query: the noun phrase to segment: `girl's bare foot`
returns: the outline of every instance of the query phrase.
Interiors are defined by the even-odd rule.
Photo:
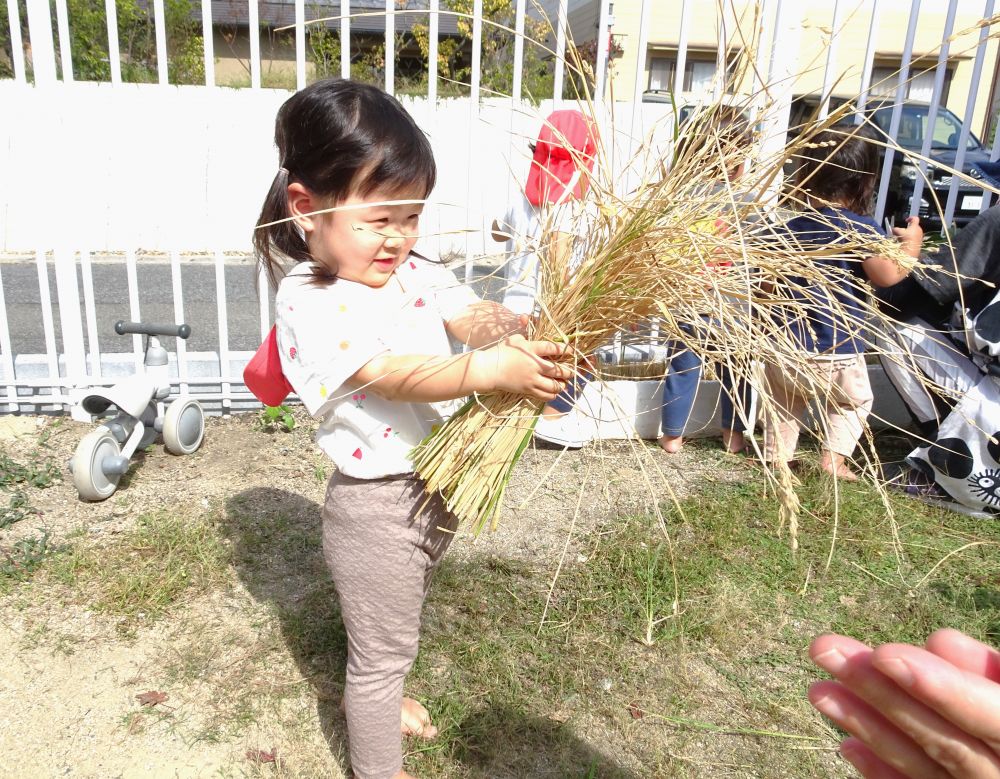
[[[432,723],[427,709],[414,699],[404,697],[402,702],[401,725],[401,731],[404,736],[416,736],[428,740],[435,738],[438,734],[438,730]]]
[[[820,467],[825,471],[843,481],[854,482],[858,481],[858,476],[847,465],[843,456],[835,453],[827,453],[822,456],[820,462]]]
[[[401,734],[405,736],[417,736],[428,740],[436,737],[438,733],[437,729],[431,722],[429,714],[426,709],[416,700],[404,697],[402,701],[401,718]],[[346,704],[342,698],[340,706],[341,710],[346,712]],[[407,777],[409,774],[397,774],[397,777]]]
[[[683,445],[684,441],[683,436],[672,436],[664,435],[659,438],[658,442],[661,448],[666,452],[671,454],[679,452]]]
[[[736,454],[744,452],[746,445],[745,437],[743,432],[725,429],[722,432],[722,440],[724,449],[729,453]]]

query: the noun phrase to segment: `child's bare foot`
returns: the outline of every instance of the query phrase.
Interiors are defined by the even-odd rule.
[[[404,697],[402,701],[401,720],[401,734],[405,736],[418,736],[425,739],[432,739],[437,736],[438,730],[431,722],[429,714],[425,707],[415,700]],[[346,712],[346,703],[342,698],[340,706],[341,710]],[[405,777],[410,775],[404,773],[396,776]]]
[[[746,445],[744,433],[740,431],[726,430],[722,430],[722,440],[725,451],[732,454],[736,454],[744,452]]]
[[[820,462],[820,467],[825,471],[843,481],[854,482],[858,481],[858,476],[850,469],[842,455],[830,453],[822,456]]]
[[[672,436],[664,435],[659,438],[658,442],[661,448],[666,452],[671,454],[679,452],[683,445],[684,441],[683,436]]]
[[[404,771],[400,771],[391,778],[394,779],[418,779],[410,774]]]
[[[402,703],[401,731],[404,736],[416,736],[428,740],[435,738],[438,734],[438,730],[431,722],[429,714],[424,706],[415,700],[404,697]]]

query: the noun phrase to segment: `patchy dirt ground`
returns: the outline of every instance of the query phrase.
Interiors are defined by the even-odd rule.
[[[312,572],[275,570],[273,581],[251,583],[240,577],[229,588],[212,591],[185,607],[185,619],[145,624],[122,638],[117,620],[79,603],[13,597],[0,603],[0,740],[9,776],[138,777],[284,775],[280,765],[266,761],[276,743],[289,744],[288,721],[299,723],[294,743],[297,776],[339,776],[343,723],[332,700],[337,691],[317,683],[298,657],[271,651],[285,640],[270,618],[279,606],[315,595]],[[65,465],[87,426],[61,418],[0,417],[0,450],[15,460],[43,458],[61,464],[63,479],[49,488],[30,490],[30,504],[38,512],[0,532],[0,548],[46,533],[57,544],[87,536],[98,545],[132,529],[140,516],[162,511],[190,517],[232,511],[234,499],[260,503],[257,510],[308,516],[307,526],[316,526],[330,465],[311,442],[311,423],[300,414],[294,431],[263,431],[257,414],[209,418],[204,446],[194,455],[174,458],[158,444],[139,457],[113,497],[102,503],[81,503]],[[693,479],[738,479],[747,467],[737,459],[700,446],[669,457],[651,443],[607,441],[575,453],[531,448],[525,455],[509,491],[506,510],[499,531],[476,538],[462,536],[451,552],[461,559],[497,556],[521,559],[554,571],[562,555],[578,553],[573,539],[584,537],[619,516],[648,512],[673,489],[682,494]],[[140,707],[136,695],[171,687],[185,691],[155,707]],[[595,726],[587,737],[614,751],[613,735]],[[273,717],[259,717],[258,697],[276,710]]]

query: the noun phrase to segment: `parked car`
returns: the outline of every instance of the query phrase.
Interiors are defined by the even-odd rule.
[[[938,106],[928,157],[940,166],[929,165],[918,211],[924,229],[942,229],[942,217],[953,176],[947,168],[954,169],[962,127],[960,119],[944,106]],[[903,225],[909,213],[915,183],[921,175],[919,159],[896,152],[893,159],[884,214],[898,225]],[[921,153],[928,128],[929,104],[906,100],[902,104],[896,143],[905,150]],[[974,185],[961,181],[957,185],[957,196],[953,222],[959,228],[979,214],[982,198],[992,196]],[[820,95],[804,95],[793,99],[789,123],[791,138],[816,118],[820,102]],[[968,136],[962,171],[973,178],[983,179],[979,164],[989,164],[989,153],[971,131]],[[894,104],[890,101],[874,100],[865,107],[865,112],[882,131],[889,132]],[[831,109],[842,106],[848,98],[832,97]]]

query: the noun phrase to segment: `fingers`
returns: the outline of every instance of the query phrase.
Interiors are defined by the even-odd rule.
[[[884,763],[872,750],[859,739],[851,737],[842,742],[840,750],[843,757],[854,766],[865,779],[908,779],[905,775]]]
[[[879,647],[872,655],[872,666],[890,679],[915,700],[925,705],[972,739],[978,739],[1000,746],[1000,685],[978,674],[957,667],[937,655],[919,648],[902,644],[890,644]],[[1000,776],[1000,759],[993,750],[989,750],[989,760],[983,769],[993,773],[982,773],[975,776]],[[932,735],[910,730],[911,734],[919,741],[927,740],[933,744]],[[924,723],[921,719],[912,726],[918,729]],[[959,755],[963,762],[973,758]]]
[[[929,636],[925,646],[927,650],[957,667],[1000,684],[1000,654],[997,650],[954,629],[940,629]]]
[[[859,642],[840,636],[825,636],[813,643],[810,653],[815,662],[837,678],[843,688],[869,707],[866,711],[850,704],[844,711],[836,707],[847,699],[838,693],[826,704],[831,712],[828,716],[854,717],[844,727],[867,743],[870,748],[888,764],[908,775],[992,778],[1000,779],[1000,758],[978,737],[965,730],[975,718],[981,723],[973,734],[981,733],[986,725],[978,714],[970,716],[976,710],[969,700],[970,686],[955,688],[936,687],[936,682],[928,683],[926,694],[936,693],[933,700],[951,715],[958,716],[954,709],[965,707],[966,715],[958,719],[957,725],[915,696],[914,689],[924,689],[926,667],[913,668],[908,662],[914,653],[933,658],[935,662],[953,671],[946,679],[953,683],[960,674],[966,674],[923,650],[903,645],[888,645],[872,651]],[[873,711],[893,726],[892,730],[916,744],[923,757],[890,742],[885,727],[876,727],[871,718]],[[986,696],[975,699],[977,705],[987,704]],[[981,685],[995,686],[980,677],[975,677]],[[899,657],[900,651],[907,656],[906,664]],[[913,671],[918,671],[915,683]],[[862,728],[857,733],[852,727]],[[824,710],[818,701],[817,708]]]
[[[928,779],[947,776],[937,764],[911,739],[873,708],[841,684],[834,682],[825,681],[813,684],[808,691],[809,700],[816,709],[868,746],[872,756],[884,765],[909,777]],[[866,762],[875,765],[875,760],[868,758]]]

